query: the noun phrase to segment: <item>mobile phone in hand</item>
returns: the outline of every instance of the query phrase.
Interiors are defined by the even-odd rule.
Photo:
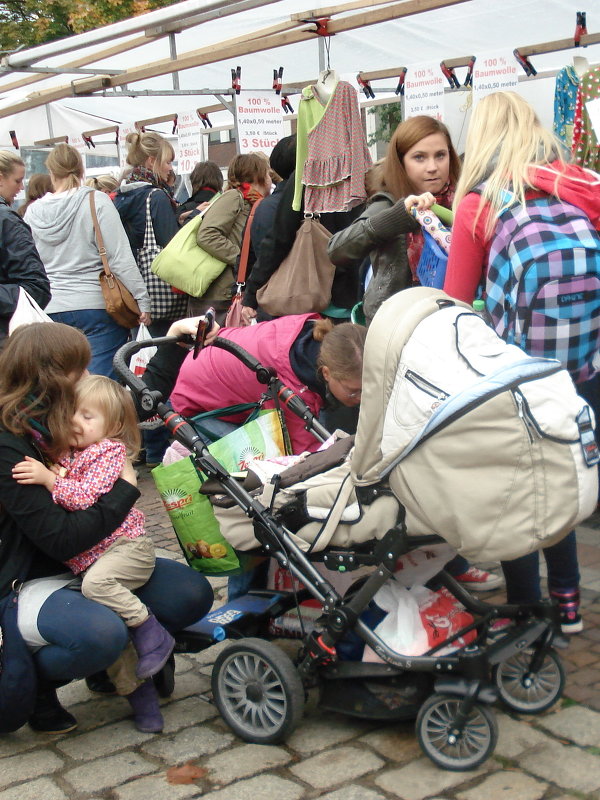
[[[214,308],[209,308],[201,318],[200,318],[194,343],[193,356],[194,361],[197,358],[200,351],[204,346],[208,335],[212,329],[215,321],[215,312]]]

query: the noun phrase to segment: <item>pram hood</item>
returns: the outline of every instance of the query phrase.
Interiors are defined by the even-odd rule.
[[[439,302],[453,303],[457,306],[471,310],[467,304],[454,300],[442,291],[426,287],[416,287],[396,293],[380,306],[368,330],[364,352],[361,404],[351,471],[353,481],[357,485],[370,485],[379,481],[381,474],[393,461],[402,449],[383,455],[381,448],[385,416],[393,389],[403,349],[417,325],[439,307]]]

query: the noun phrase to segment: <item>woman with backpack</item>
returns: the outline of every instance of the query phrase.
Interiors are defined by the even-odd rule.
[[[578,384],[579,393],[598,410],[596,381],[591,360],[598,347],[600,300],[600,239],[596,232],[600,219],[600,176],[564,162],[560,142],[542,127],[532,107],[514,92],[498,92],[482,99],[474,111],[467,136],[465,158],[454,201],[455,216],[444,291],[469,304],[484,291],[487,311],[498,334],[531,354],[559,358]],[[579,612],[579,574],[574,530],[563,541],[544,550],[548,571],[549,592],[559,603],[563,633],[577,633],[583,626]],[[503,564],[509,603],[525,603],[540,599],[539,559],[536,553]],[[527,281],[519,282],[520,273],[527,274]],[[563,319],[561,307],[568,311]]]

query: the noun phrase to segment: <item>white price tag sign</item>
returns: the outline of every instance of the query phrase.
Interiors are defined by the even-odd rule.
[[[284,136],[283,113],[280,97],[271,92],[257,92],[243,91],[235,97],[239,140],[239,153],[245,153],[261,151],[269,155],[276,144]]]
[[[477,55],[473,71],[473,100],[474,104],[487,95],[500,91],[516,91],[518,87],[518,76],[520,67],[511,51],[495,51],[497,52]]]
[[[428,62],[409,66],[405,78],[405,118],[421,115],[427,115],[442,121],[444,117],[444,85],[445,79],[440,69],[439,62]]]
[[[68,133],[68,143],[73,147],[81,154],[88,152],[88,148],[81,134],[76,134]]]
[[[193,170],[196,164],[205,160],[204,153],[204,137],[203,132],[204,128],[195,110],[187,110],[178,113],[177,125],[178,145],[178,173],[182,175],[190,174]]]
[[[598,141],[600,141],[600,98],[599,98],[586,102],[585,106],[589,116],[595,134]]]
[[[118,138],[119,161],[121,169],[127,167],[127,157],[129,146],[126,140],[126,136],[130,133],[137,132],[134,122],[124,122],[119,125]]]

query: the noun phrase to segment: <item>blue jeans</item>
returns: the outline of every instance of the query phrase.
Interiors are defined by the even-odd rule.
[[[514,560],[501,562],[506,582],[507,602],[511,604],[517,604],[534,602],[541,599],[541,585],[539,573],[539,553],[535,552]],[[580,578],[578,564],[575,531],[571,531],[563,540],[543,550],[548,572],[548,584],[549,590],[562,590],[578,588]]]
[[[34,658],[41,676],[48,680],[61,682],[84,677],[104,669],[115,661],[128,642],[128,630],[121,618],[108,608],[85,598],[80,592],[69,589],[60,589],[52,594],[44,603],[38,615],[38,628],[43,638],[50,643],[35,653]],[[209,610],[213,601],[212,588],[204,576],[188,567],[172,560],[158,558],[151,579],[135,593],[152,611],[161,623],[172,633],[182,629],[203,617]]]
[[[89,370],[92,374],[103,375],[118,381],[117,375],[113,371],[113,358],[117,350],[129,340],[129,330],[117,324],[104,309],[88,309],[75,311],[53,313],[49,315],[53,320],[77,328],[85,334],[89,342],[92,354]]]

